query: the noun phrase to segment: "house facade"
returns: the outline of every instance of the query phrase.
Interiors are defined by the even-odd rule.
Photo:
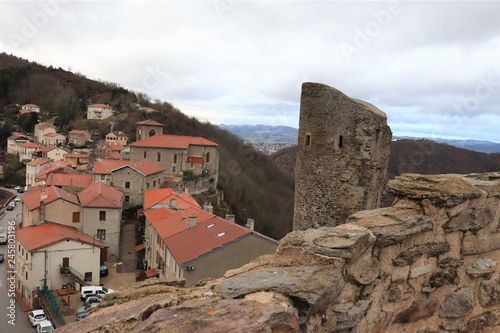
[[[216,149],[217,144],[209,140],[200,137],[159,134],[130,144],[130,158],[132,161],[142,159],[148,159],[163,166],[166,169],[164,174],[168,177],[177,177],[193,184],[187,184],[190,188],[190,193],[200,193],[216,186],[218,179],[219,155]]]
[[[19,154],[20,146],[20,145],[25,143],[30,142],[30,140],[28,136],[21,134],[23,133],[13,132],[11,136],[7,138],[7,152],[8,154],[17,155]]]
[[[101,104],[92,104],[87,107],[87,119],[98,120],[100,120],[108,118],[112,116],[113,114],[113,109],[109,105]]]
[[[163,131],[164,125],[160,123],[153,120],[146,120],[144,121],[136,122],[136,141],[138,141],[151,137],[155,135],[163,134]]]
[[[32,160],[33,158],[33,154],[34,154],[36,150],[40,149],[42,146],[36,143],[32,142],[25,142],[27,143],[20,144],[19,147],[20,148],[19,153],[19,159],[21,162],[25,162],[25,163]]]
[[[37,124],[34,127],[34,141],[37,143],[43,143],[43,138],[46,134],[51,133],[56,133],[56,130],[54,126],[48,123],[44,122]]]
[[[33,186],[37,184],[35,180],[36,176],[40,171],[43,165],[44,165],[50,162],[50,160],[45,158],[36,158],[26,164],[26,177],[25,184]]]
[[[40,113],[40,106],[33,104],[26,104],[21,106],[21,110],[27,111],[29,112],[33,112]]]
[[[90,155],[86,153],[68,153],[70,154],[65,154],[63,158],[66,163],[71,167],[77,170],[83,171],[88,169],[90,165]]]
[[[66,150],[54,145],[48,145],[40,148],[34,152],[34,156],[38,157],[39,158],[44,158],[49,159],[55,161],[62,160],[64,159],[64,155],[68,153]]]
[[[123,146],[126,146],[128,143],[128,137],[126,133],[122,131],[112,131],[106,135],[105,140],[107,142],[115,142]]]
[[[159,188],[164,170],[162,166],[147,160],[137,161],[115,160],[99,160],[94,163],[93,173],[94,177],[94,182],[101,182],[114,187],[123,192],[124,196],[124,207],[126,208],[143,204],[143,195],[146,190]]]
[[[42,145],[53,145],[55,146],[60,145],[64,145],[66,142],[66,137],[59,133],[51,132],[42,136],[41,141]]]
[[[74,272],[80,272],[81,276],[76,278],[89,285],[100,285],[99,271],[100,255],[100,250],[103,246],[90,236],[80,232],[73,227],[50,222],[45,222],[35,226],[30,226],[16,229],[16,284],[17,290],[25,301],[32,307],[36,306],[34,295],[45,286],[52,290],[61,288],[63,284],[69,282],[70,276],[64,273],[72,268]]]
[[[82,214],[81,218],[82,222],[82,232],[92,236],[104,246],[101,255],[103,261],[109,258],[118,258],[119,254],[120,236],[120,230],[122,218],[123,193],[103,183],[99,182],[92,185],[88,188],[78,193],[78,198],[82,208]]]
[[[88,130],[83,130],[73,129],[75,130],[71,130],[68,134],[68,144],[70,144],[76,146],[82,146],[86,145],[87,142],[91,140],[91,135]]]
[[[50,221],[68,225],[75,227],[81,231],[80,204],[77,196],[64,190],[54,186],[41,186],[39,187],[31,187],[31,192],[24,195],[21,200],[23,204],[22,208],[23,212],[23,227],[38,224],[44,221]]]
[[[154,210],[145,211],[146,220],[145,227],[145,261],[147,270],[146,275],[163,277],[184,278],[187,286],[193,286],[198,281],[208,277],[215,278],[221,277],[227,270],[240,267],[262,255],[274,253],[278,246],[278,242],[252,230],[199,209],[192,207],[184,210],[168,212],[172,209],[161,208]],[[162,210],[160,214],[154,211]]]

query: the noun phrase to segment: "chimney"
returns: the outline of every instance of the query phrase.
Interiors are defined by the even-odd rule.
[[[191,228],[196,226],[196,216],[193,215],[189,217],[189,226],[187,227]]]
[[[170,208],[175,209],[177,209],[176,200],[176,198],[172,197],[171,200],[170,204]]]
[[[48,198],[48,195],[46,191],[45,190],[41,190],[40,197],[40,201],[42,201]]]
[[[229,221],[230,222],[234,223],[235,221],[235,215],[233,214],[226,214],[225,217],[225,219]]]
[[[254,226],[255,222],[254,219],[248,218],[247,221],[246,225],[244,226],[253,231],[254,230]]]
[[[40,219],[39,223],[43,223],[45,219],[45,209],[44,205],[45,205],[43,201],[41,199],[40,201]]]
[[[213,214],[213,206],[209,203],[205,203],[203,207],[203,210],[209,213]]]

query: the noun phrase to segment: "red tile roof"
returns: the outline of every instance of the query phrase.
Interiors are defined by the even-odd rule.
[[[277,241],[271,239],[242,226],[211,214],[213,218],[204,220],[197,217],[196,226],[188,228],[169,237],[164,240],[167,247],[175,259],[176,263],[181,265],[207,254],[223,246],[249,235],[254,235],[263,237],[277,244]]]
[[[122,208],[122,201],[123,193],[118,190],[107,185],[101,182],[97,182],[99,183],[95,183],[88,188],[80,192],[78,195],[80,202],[84,207],[90,207],[113,208]]]
[[[102,143],[108,149],[112,151],[120,151],[124,149],[124,146],[117,142],[110,141],[106,141]]]
[[[71,240],[80,243],[92,244],[100,248],[105,248],[102,244],[94,240],[92,236],[79,232],[77,228],[70,226],[50,222],[46,222],[39,225],[20,228],[16,228],[16,238],[27,251],[32,252],[66,240]]]
[[[172,198],[176,198],[176,206],[182,209],[186,209],[190,207],[195,207],[201,209],[201,206],[197,203],[195,199],[189,195],[185,193],[178,193],[174,190],[170,188],[163,188],[159,189],[146,190],[144,193],[144,209],[149,209],[156,205],[160,206],[171,205]]]
[[[108,108],[112,108],[111,106],[104,104],[96,103],[98,104],[93,104],[87,106],[89,107]]]
[[[52,150],[57,148],[57,146],[51,145],[46,145],[48,146],[44,146],[36,150],[35,152],[48,152]]]
[[[209,140],[202,138],[203,137],[186,136],[159,134],[130,144],[131,147],[151,147],[160,148],[183,149],[187,149],[190,145],[207,146],[212,146],[216,148],[217,144]]]
[[[189,228],[189,216],[196,216],[198,221],[204,221],[213,219],[214,215],[194,207],[191,207],[184,210],[178,211],[166,208],[161,208],[143,212],[144,213],[158,233],[164,240],[186,230]]]
[[[29,211],[32,211],[40,207],[40,201],[43,201],[45,205],[49,204],[57,200],[64,200],[71,203],[78,205],[79,203],[77,196],[73,194],[54,186],[31,186],[30,189],[30,193],[24,195],[21,200],[25,204]]]
[[[65,137],[65,136],[59,133],[54,132],[50,132],[44,135],[46,137]]]
[[[22,144],[21,144],[18,146],[25,148],[32,148],[37,149],[42,147],[41,145],[31,142],[27,142]]]
[[[121,154],[118,152],[109,152],[111,153],[107,153],[102,156],[102,159],[109,160],[120,160],[121,158]]]
[[[91,186],[93,181],[93,174],[60,174],[54,173],[56,174],[51,174],[47,177],[46,182],[48,186],[52,185],[57,186],[69,186],[81,188],[87,188]]]
[[[146,120],[134,123],[137,125],[143,125],[156,126],[160,126],[164,127],[165,125],[150,119]]]
[[[90,155],[86,153],[67,153],[69,154],[64,154],[64,158],[65,157],[71,158],[69,157],[78,158],[90,158]]]
[[[144,175],[149,175],[161,172],[166,169],[165,168],[149,160],[136,161],[120,160],[105,159],[103,160],[98,160],[94,163],[94,167],[93,172],[96,174],[110,174],[114,171],[118,170],[122,168],[129,167]]]
[[[72,130],[68,133],[71,134],[84,134],[88,132],[89,131],[83,130],[79,130],[75,129],[73,130]]]
[[[79,172],[75,170],[68,166],[68,163],[64,161],[60,160],[57,161],[53,161],[49,163],[43,165],[37,175],[35,175],[35,179],[37,179],[41,180],[46,179],[48,174],[53,173],[63,173],[74,174]]]
[[[40,129],[53,128],[54,128],[51,124],[44,122],[40,123],[39,123],[35,125],[35,127],[39,127]]]
[[[26,104],[21,106],[26,107],[38,107],[39,109],[39,106],[34,104]]]
[[[50,160],[45,158],[36,158],[36,159],[29,161],[31,162],[26,163],[26,165],[33,166],[42,165],[47,163],[51,161]]]

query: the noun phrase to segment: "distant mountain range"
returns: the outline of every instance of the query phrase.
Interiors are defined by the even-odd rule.
[[[298,136],[298,129],[292,127],[284,126],[256,125],[227,125],[221,124],[219,127],[226,130],[247,141],[254,144],[269,143],[281,143],[296,144]],[[413,140],[426,139],[460,148],[487,153],[500,153],[500,143],[470,139],[462,140],[454,140],[438,138],[431,138],[399,136],[395,136],[392,138],[396,140],[403,139],[408,139]]]

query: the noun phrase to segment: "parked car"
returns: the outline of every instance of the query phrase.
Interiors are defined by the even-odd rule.
[[[50,332],[54,330],[54,328],[52,324],[49,320],[42,320],[37,327],[37,333],[45,333]]]
[[[14,200],[16,202],[20,202],[21,200],[22,199],[18,196],[16,196]]]
[[[104,287],[100,286],[83,286],[81,289],[81,300],[85,300],[86,295],[99,295],[103,296],[114,291],[113,289],[108,289]]]
[[[14,211],[15,206],[15,202],[10,202],[6,208],[6,210],[12,211],[13,209]]]
[[[4,260],[4,254],[2,253],[0,253],[0,262],[1,264]]]
[[[104,296],[98,295],[89,295],[89,296],[85,298],[84,302],[84,306],[86,306],[90,305],[94,303],[100,303],[102,301],[102,297]]]
[[[96,302],[89,305],[80,307],[76,312],[76,320],[79,321],[85,318],[91,313],[93,309],[97,307],[100,303]]]
[[[30,312],[29,312],[28,316],[29,320],[32,325],[32,326],[36,326],[41,322],[47,319],[46,315],[43,310],[34,310]]]
[[[5,184],[4,187],[7,188],[13,188],[13,185],[11,184]]]
[[[108,268],[104,262],[101,262],[100,265],[100,277],[107,276],[108,274]]]
[[[21,188],[21,186],[16,186],[13,188],[17,191],[19,191]]]

